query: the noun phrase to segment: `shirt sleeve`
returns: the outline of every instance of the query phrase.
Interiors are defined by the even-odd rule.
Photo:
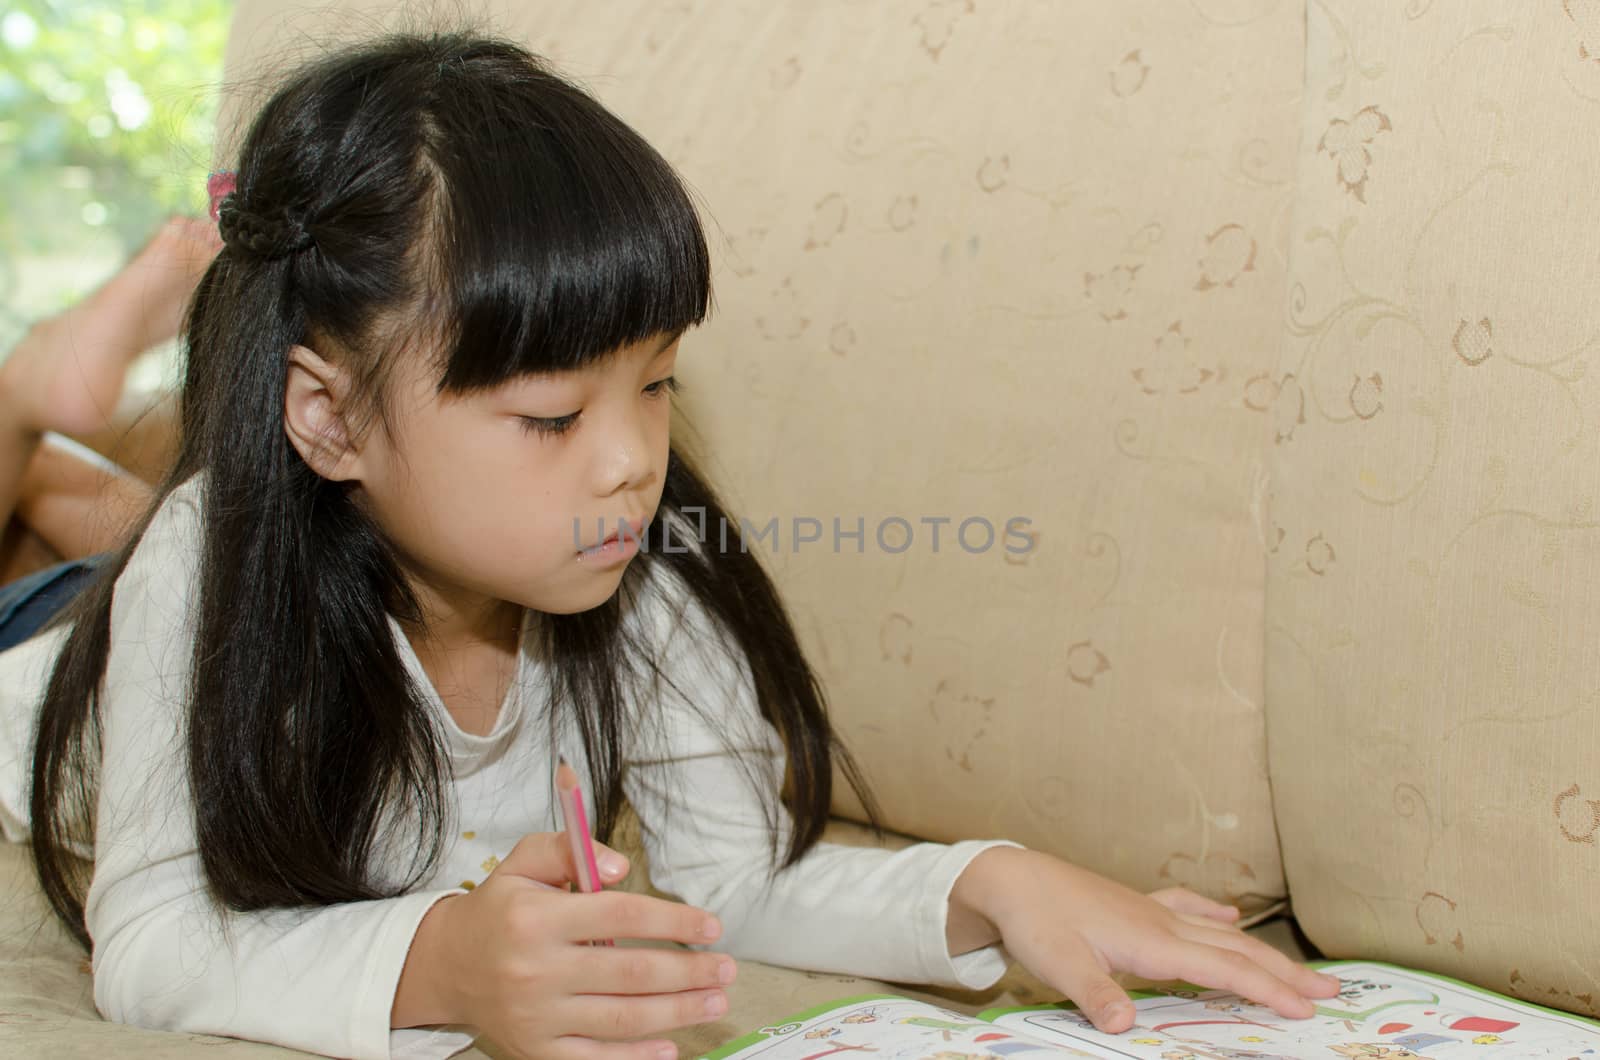
[[[415,892],[391,899],[237,913],[223,909],[208,894],[196,845],[182,725],[193,647],[192,601],[198,577],[199,519],[187,488],[173,494],[151,525],[117,583],[112,612],[112,641],[102,698],[102,758],[95,836],[95,867],[86,903],[86,924],[93,940],[94,1003],[112,1021],[159,1029],[231,1036],[360,1060],[449,1057],[473,1043],[465,1028],[390,1029],[393,995],[419,921],[436,900],[458,891]]]
[[[772,828],[768,805],[776,815],[780,850],[785,849],[793,827],[790,815],[775,798],[762,799],[751,780],[776,793],[784,773],[785,753],[777,731],[760,716],[747,662],[714,627],[705,609],[672,593],[656,620],[663,681],[640,692],[640,741],[627,763],[624,788],[640,820],[652,882],[658,889],[720,916],[725,933],[711,948],[776,965],[895,981],[977,989],[992,985],[1004,974],[1009,960],[999,943],[952,958],[945,937],[949,898],[956,879],[978,853],[995,846],[1019,846],[1005,840],[922,843],[897,851],[820,842],[768,884]]]
[[[8,842],[26,842],[31,834],[30,809],[33,752],[39,706],[61,647],[71,630],[66,626],[60,626],[40,633],[0,653],[0,833]],[[81,844],[74,844],[72,850],[86,858],[93,857]]]

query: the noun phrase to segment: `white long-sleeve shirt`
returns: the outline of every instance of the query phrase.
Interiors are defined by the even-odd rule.
[[[491,732],[478,736],[461,731],[439,698],[397,623],[390,619],[396,646],[444,732],[451,759],[453,831],[436,873],[421,887],[397,898],[243,913],[222,912],[207,896],[194,833],[182,727],[192,653],[202,527],[198,477],[167,499],[116,584],[102,708],[103,751],[92,881],[85,908],[93,951],[95,1003],[106,1019],[148,1027],[226,1035],[354,1058],[446,1057],[472,1044],[470,1027],[390,1029],[392,1001],[417,924],[434,902],[481,882],[522,835],[561,828],[549,777],[558,750],[585,775],[586,760],[574,732],[547,722],[547,674],[532,637],[525,637],[516,676]],[[665,681],[635,701],[639,735],[625,755],[625,791],[641,822],[653,885],[720,916],[725,932],[712,948],[768,963],[898,981],[982,988],[1003,975],[1007,960],[998,945],[951,958],[944,939],[948,899],[955,880],[977,852],[1002,842],[923,843],[898,851],[819,844],[765,889],[770,844],[767,815],[745,778],[750,768],[771,779],[783,776],[783,745],[759,716],[747,665],[718,638],[706,613],[662,573],[625,602],[626,621],[659,651]],[[54,630],[0,654],[0,829],[11,842],[26,839],[33,725],[44,684],[66,633]],[[373,867],[384,880],[403,880],[410,853],[380,846]],[[719,729],[750,750],[743,768],[726,753]],[[780,813],[782,849],[790,820]]]

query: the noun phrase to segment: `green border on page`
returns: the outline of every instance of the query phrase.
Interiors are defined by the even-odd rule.
[[[1441,974],[1375,960],[1353,958],[1340,960],[1306,961],[1307,966],[1317,969],[1358,964],[1379,967],[1398,972],[1407,973],[1450,984],[1473,994],[1526,1007],[1583,1025],[1600,1026],[1600,1021],[1574,1013],[1556,1009],[1531,1001],[1503,994]],[[1079,1007],[1067,1000],[1057,1003],[985,1009],[973,1018],[989,1022],[1006,1014],[1054,1010],[1075,1010]],[[1204,992],[1212,990],[1177,980],[1168,990],[1158,991],[1137,990],[1128,992],[1133,1000],[1161,997],[1175,996],[1175,992]],[[1341,1016],[1347,1013],[1318,1006],[1317,1013],[1330,1016]]]
[[[858,995],[822,1003],[773,1023],[728,1042],[709,1053],[700,1054],[696,1060],[719,1060],[741,1050],[782,1035],[782,1028],[789,1028],[791,1024],[799,1024],[830,1011],[852,1005],[871,1001],[894,1000],[912,1000],[899,995],[878,993]]]

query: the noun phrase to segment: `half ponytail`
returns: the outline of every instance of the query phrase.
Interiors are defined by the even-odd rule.
[[[385,614],[415,615],[416,605],[379,529],[352,499],[346,486],[323,479],[304,463],[283,429],[287,349],[305,340],[306,318],[292,257],[224,265],[196,302],[190,332],[194,347],[228,352],[229,364],[191,373],[191,389],[205,398],[188,423],[200,450],[208,454],[202,504],[206,520],[196,644],[190,703],[207,705],[189,716],[188,753],[199,849],[213,894],[235,909],[350,901],[388,896],[365,872],[386,806],[399,804],[422,830],[421,866],[405,886],[412,886],[442,849],[446,758],[428,708],[398,655]],[[228,349],[223,306],[259,322],[247,343]]]
[[[51,675],[35,734],[30,841],[38,880],[53,910],[85,949],[92,947],[84,919],[96,814],[103,683],[110,651],[113,589],[157,513],[177,488],[200,473],[204,534],[194,606],[195,643],[182,719],[196,841],[211,896],[233,911],[358,900],[402,893],[428,873],[444,848],[448,762],[431,713],[399,657],[386,616],[415,617],[417,606],[380,531],[341,485],[318,477],[288,441],[283,424],[288,350],[314,330],[352,352],[373,405],[381,404],[381,353],[392,344],[382,321],[413,306],[434,191],[424,124],[413,114],[438,66],[434,42],[395,37],[315,63],[281,89],[259,115],[241,153],[238,188],[223,202],[225,245],[199,284],[188,316],[177,459],[130,538],[58,620],[73,627]],[[389,812],[417,829],[415,869],[405,881],[374,881],[369,859]]]

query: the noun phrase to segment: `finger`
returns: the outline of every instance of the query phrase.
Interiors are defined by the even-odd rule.
[[[727,987],[737,975],[737,964],[729,955],[640,947],[586,949],[577,957],[570,987],[574,993],[628,995],[676,993],[689,990]]]
[[[1317,990],[1307,990],[1307,996],[1312,997],[1329,999],[1337,997],[1343,989],[1343,984],[1338,976],[1308,968],[1317,976],[1320,985]]]
[[[562,919],[568,941],[579,942],[597,938],[620,938],[671,941],[691,945],[706,945],[721,936],[721,925],[716,917],[701,909],[665,899],[619,891],[571,896],[572,914]]]
[[[577,881],[579,877],[572,859],[570,844],[563,832],[526,834],[493,870],[490,875],[513,875],[560,887]],[[628,872],[628,859],[605,845],[595,844],[596,858],[604,880],[614,882],[620,880]]]
[[[1043,980],[1066,995],[1098,1029],[1105,1033],[1118,1034],[1132,1026],[1135,1016],[1135,1008],[1126,991],[1111,978],[1102,962],[1082,938],[1074,934],[1041,947],[1045,955],[1032,970]]]
[[[1224,928],[1201,921],[1192,921],[1185,927],[1177,929],[1178,934],[1193,941],[1229,949],[1242,955],[1260,965],[1306,998],[1326,998],[1336,995],[1341,986],[1337,979],[1304,966],[1261,940],[1232,928]]]
[[[597,864],[604,882],[608,884],[619,882],[627,875],[631,867],[630,861],[625,855],[596,840],[593,844]]]
[[[723,991],[717,989],[665,994],[636,996],[576,995],[566,1004],[565,1023],[588,1037],[604,1040],[627,1040],[718,1019],[728,1011],[728,999]]]
[[[1249,957],[1228,947],[1183,940],[1179,946],[1167,951],[1162,971],[1154,974],[1169,977],[1175,975],[1194,985],[1226,990],[1247,999],[1265,1005],[1286,1018],[1308,1018],[1316,1012],[1314,1005],[1291,986]],[[1148,975],[1145,970],[1134,968],[1135,974]]]
[[[663,1039],[649,1039],[633,1042],[602,1042],[589,1038],[574,1036],[557,1037],[549,1049],[537,1055],[555,1060],[677,1060],[678,1048],[673,1042]]]
[[[532,833],[522,837],[492,871],[490,876],[516,876],[563,888],[577,878],[566,839],[562,833]]]
[[[1236,907],[1215,901],[1184,888],[1167,888],[1150,893],[1149,897],[1177,914],[1202,917],[1227,923],[1237,922],[1241,913]]]

